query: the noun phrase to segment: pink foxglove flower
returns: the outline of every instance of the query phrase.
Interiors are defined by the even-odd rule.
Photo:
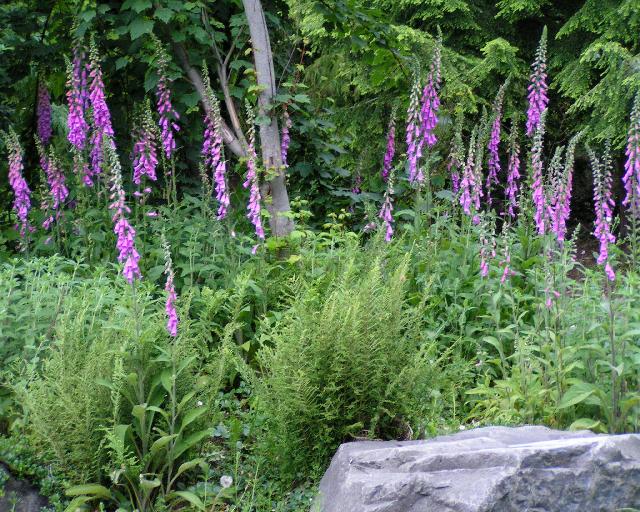
[[[530,84],[528,87],[528,95],[529,105],[527,115],[526,132],[528,136],[532,136],[536,131],[541,121],[542,114],[547,108],[548,103],[547,88],[547,65],[546,60],[547,38],[547,30],[545,25],[532,67],[532,73],[530,77]]]
[[[612,198],[611,189],[612,183],[610,149],[608,142],[603,157],[601,161],[589,147],[587,149],[589,153],[593,170],[594,182],[594,203],[596,216],[594,234],[599,241],[599,251],[597,263],[604,266],[605,273],[610,281],[615,281],[615,273],[609,262],[609,257],[608,248],[609,244],[615,244],[616,239],[612,232],[613,214],[613,209],[615,204]]]
[[[283,111],[282,129],[281,138],[281,153],[282,163],[285,168],[289,167],[288,160],[288,152],[291,139],[290,138],[290,130],[292,126],[292,122],[286,105],[285,104]]]
[[[157,179],[156,170],[158,163],[156,144],[156,128],[151,113],[149,104],[147,102],[144,109],[133,148],[133,180],[136,185],[140,185],[144,176],[155,182]]]
[[[485,222],[483,222],[482,231],[480,238],[480,273],[482,277],[486,277],[489,275],[490,265],[490,260],[496,257],[496,244],[493,226],[492,228]]]
[[[141,279],[141,273],[139,267],[139,262],[140,256],[135,247],[135,240],[136,232],[129,222],[126,215],[130,213],[130,208],[126,205],[125,194],[122,183],[122,172],[119,160],[114,146],[105,142],[104,147],[106,151],[106,163],[111,172],[110,181],[110,197],[111,203],[108,208],[113,211],[112,220],[114,224],[113,230],[117,237],[116,247],[118,251],[118,261],[124,264],[123,271],[123,275],[127,281],[131,284],[137,279]]]
[[[91,176],[98,176],[101,172],[101,168],[104,158],[103,154],[105,142],[115,148],[113,140],[114,133],[112,128],[110,112],[106,103],[104,82],[103,81],[99,55],[94,41],[91,41],[90,54],[90,69],[89,76],[90,80],[89,89],[89,100],[92,110],[92,116],[91,153]]]
[[[533,179],[532,187],[533,201],[535,210],[534,215],[534,220],[539,235],[544,235],[547,230],[547,224],[548,202],[545,193],[543,178],[543,168],[544,166],[542,158],[544,134],[546,112],[543,112],[541,118],[534,135],[531,153],[532,162],[531,165],[533,170],[532,181]]]
[[[393,160],[395,153],[395,109],[393,110],[389,124],[387,138],[387,144],[383,162],[382,179],[386,182],[388,179],[390,174],[393,167]]]
[[[205,69],[203,75],[203,79],[207,93],[207,102],[211,107],[206,111],[204,120],[205,128],[202,154],[204,158],[205,168],[213,174],[215,186],[216,198],[218,205],[217,217],[219,221],[226,217],[230,203],[229,193],[226,178],[226,163],[224,151],[224,146],[222,134],[222,120],[218,101],[211,89],[208,74]],[[255,147],[253,152],[255,156]]]
[[[387,187],[385,191],[383,204],[378,216],[382,221],[385,227],[385,238],[386,242],[390,242],[394,232],[393,225],[394,221],[393,216],[393,175],[390,175],[387,183]]]
[[[501,132],[502,109],[505,91],[508,83],[504,83],[500,88],[496,96],[493,107],[493,121],[491,129],[489,141],[487,147],[489,155],[488,166],[488,172],[485,186],[487,191],[487,201],[490,207],[492,203],[491,194],[492,187],[498,184],[498,176],[500,172],[500,167],[499,148]]]
[[[462,131],[463,119],[462,115],[459,115],[456,122],[456,131],[452,140],[450,152],[447,160],[447,171],[451,178],[452,186],[452,190],[454,194],[458,193],[460,189],[461,174],[463,167],[465,158],[462,137]]]
[[[512,128],[510,136],[509,158],[507,176],[507,185],[505,193],[508,204],[507,209],[507,215],[511,220],[515,219],[516,212],[518,205],[517,199],[520,175],[520,147],[518,141],[518,137],[517,122],[515,118],[512,121]]]
[[[362,190],[361,188],[363,181],[362,176],[360,172],[360,169],[357,169],[356,173],[353,180],[353,183],[351,191],[353,194],[357,195],[361,194]]]
[[[162,237],[162,241],[165,259],[165,267],[164,271],[166,278],[165,290],[167,294],[165,305],[165,310],[167,317],[166,329],[170,336],[176,337],[178,332],[178,327],[179,321],[176,306],[177,296],[174,283],[174,274],[170,249],[170,247],[163,234]]]
[[[61,164],[54,154],[53,149],[50,149],[48,156],[39,139],[36,143],[37,149],[40,155],[40,162],[46,177],[49,188],[49,194],[52,200],[46,204],[54,211],[54,216],[47,219],[43,225],[44,229],[49,229],[54,220],[58,220],[62,213],[62,209],[69,194]]]
[[[40,83],[38,87],[37,112],[37,133],[40,140],[44,146],[48,144],[52,136],[51,113],[50,95],[45,83]]]
[[[419,160],[422,155],[422,148],[424,141],[422,134],[422,119],[419,100],[420,92],[420,86],[418,77],[416,76],[412,89],[409,108],[407,114],[406,138],[407,148],[408,169],[409,173],[408,177],[410,184],[421,184],[424,180],[424,176],[419,165]]]
[[[248,146],[247,151],[248,155],[247,160],[247,175],[242,187],[250,189],[250,199],[247,207],[248,211],[247,216],[254,226],[256,235],[260,240],[264,240],[265,236],[261,218],[261,198],[259,186],[259,180],[257,172],[257,156],[255,148],[256,139],[255,134],[255,117],[252,108],[247,103],[248,121]],[[255,253],[257,249],[257,244],[251,252]]]
[[[156,52],[158,79],[156,90],[157,104],[157,108],[159,116],[159,125],[161,132],[162,147],[165,155],[169,161],[176,149],[176,145],[174,132],[178,132],[180,128],[177,122],[180,118],[179,114],[174,108],[171,102],[171,81],[168,76],[168,66],[169,60],[167,55],[159,41],[156,41]]]
[[[31,192],[23,175],[24,166],[23,163],[23,151],[17,135],[14,130],[10,128],[6,138],[6,143],[8,151],[9,168],[8,175],[8,181],[14,193],[14,197],[13,208],[18,220],[17,228],[22,239],[22,249],[26,248],[26,238],[31,229],[28,220],[28,216],[31,205]]]
[[[575,150],[580,134],[578,134],[571,139],[567,148],[564,167],[558,178],[553,191],[552,209],[550,212],[551,216],[550,220],[551,224],[551,228],[559,242],[565,241],[567,230],[567,224],[570,214],[570,209],[572,190],[574,160]]]
[[[439,38],[435,47],[427,83],[423,89],[421,110],[422,136],[428,148],[433,147],[437,141],[434,131],[438,121],[437,113],[440,106],[438,91],[440,87],[441,75],[441,42]]]
[[[634,222],[640,220],[640,92],[635,97],[631,118],[627,141],[626,152],[625,172],[623,176],[623,182],[625,190],[625,197],[622,204],[628,207]]]
[[[68,130],[68,141],[78,150],[82,150],[85,146],[89,127],[85,118],[86,82],[86,73],[84,59],[85,55],[83,50],[79,47],[75,47],[74,51],[72,63],[68,63],[67,99],[69,108],[69,112],[67,120]]]
[[[460,184],[460,196],[459,201],[465,214],[472,215],[472,207],[477,212],[480,207],[480,198],[478,194],[478,190],[481,186],[477,181],[477,177],[475,172],[476,148],[476,143],[478,135],[477,127],[474,127],[469,144],[466,163],[465,163]]]

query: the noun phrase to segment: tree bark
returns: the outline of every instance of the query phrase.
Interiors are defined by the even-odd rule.
[[[274,236],[286,236],[294,229],[293,221],[285,215],[290,209],[284,169],[281,155],[280,136],[277,119],[272,110],[272,101],[276,94],[275,74],[268,30],[262,6],[260,0],[242,0],[248,21],[258,85],[261,89],[258,100],[258,115],[263,120],[268,117],[269,122],[261,122],[259,126],[262,156],[265,168],[273,178],[262,187],[262,194],[265,199],[266,206],[270,214],[270,223],[271,231]]]

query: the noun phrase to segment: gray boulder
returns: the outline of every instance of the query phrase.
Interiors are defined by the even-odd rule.
[[[341,444],[320,484],[320,493],[313,509],[323,512],[605,512],[611,512],[623,509],[640,508],[640,435],[596,435],[588,431],[564,432],[537,426],[517,427],[485,427],[423,441],[393,442],[356,442]]]

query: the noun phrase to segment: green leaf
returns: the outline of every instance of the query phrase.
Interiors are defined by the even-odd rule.
[[[208,410],[204,407],[200,407],[198,408],[189,410],[184,416],[180,428],[180,432],[183,432],[186,427],[198,418],[204,414]]]
[[[587,383],[582,382],[573,385],[563,396],[558,406],[558,409],[564,409],[578,404],[586,400],[595,393],[592,385]]]
[[[176,477],[189,470],[197,466],[205,463],[205,460],[202,458],[198,458],[191,460],[184,463],[180,465],[175,475],[175,477]]]
[[[111,499],[112,495],[109,489],[101,485],[97,484],[84,484],[70,487],[64,492],[68,496],[89,496],[101,498],[106,499]]]
[[[144,34],[152,33],[154,25],[154,21],[146,19],[142,17],[136,17],[129,25],[129,31],[132,40],[135,40]]]
[[[191,448],[197,445],[198,443],[211,434],[211,429],[207,429],[205,430],[199,431],[192,434],[181,441],[177,444],[174,453],[174,458],[176,459],[186,451]]]
[[[160,450],[171,442],[171,441],[177,437],[177,433],[176,434],[163,436],[156,440],[152,445],[150,449],[150,453],[153,454]]]
[[[75,498],[69,503],[64,512],[77,512],[82,506],[96,498],[95,496],[80,496]]]
[[[575,431],[576,430],[595,430],[599,428],[602,422],[589,418],[582,418],[575,421],[569,426],[569,430]]]
[[[174,13],[173,11],[169,9],[164,7],[159,7],[161,8],[156,9],[154,15],[155,18],[159,19],[165,23],[168,23],[172,18]]]
[[[201,500],[197,495],[192,492],[188,491],[177,491],[172,493],[167,497],[170,499],[173,497],[179,497],[185,500],[195,507],[196,509],[201,510],[205,510],[205,506]]]
[[[152,0],[126,0],[121,7],[121,11],[125,10],[130,9],[138,13],[139,13],[147,9],[152,7]]]

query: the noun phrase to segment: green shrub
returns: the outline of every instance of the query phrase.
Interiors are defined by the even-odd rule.
[[[378,259],[364,263],[353,256],[326,290],[313,286],[302,289],[293,298],[291,307],[278,322],[264,328],[261,338],[264,345],[258,356],[263,373],[255,381],[255,405],[258,413],[264,417],[265,429],[262,449],[280,468],[284,479],[317,475],[340,442],[358,437],[377,438],[405,438],[411,435],[413,420],[428,412],[424,409],[430,406],[430,392],[433,388],[433,364],[421,343],[417,310],[406,305],[405,286],[408,271],[406,257],[395,267]]]

